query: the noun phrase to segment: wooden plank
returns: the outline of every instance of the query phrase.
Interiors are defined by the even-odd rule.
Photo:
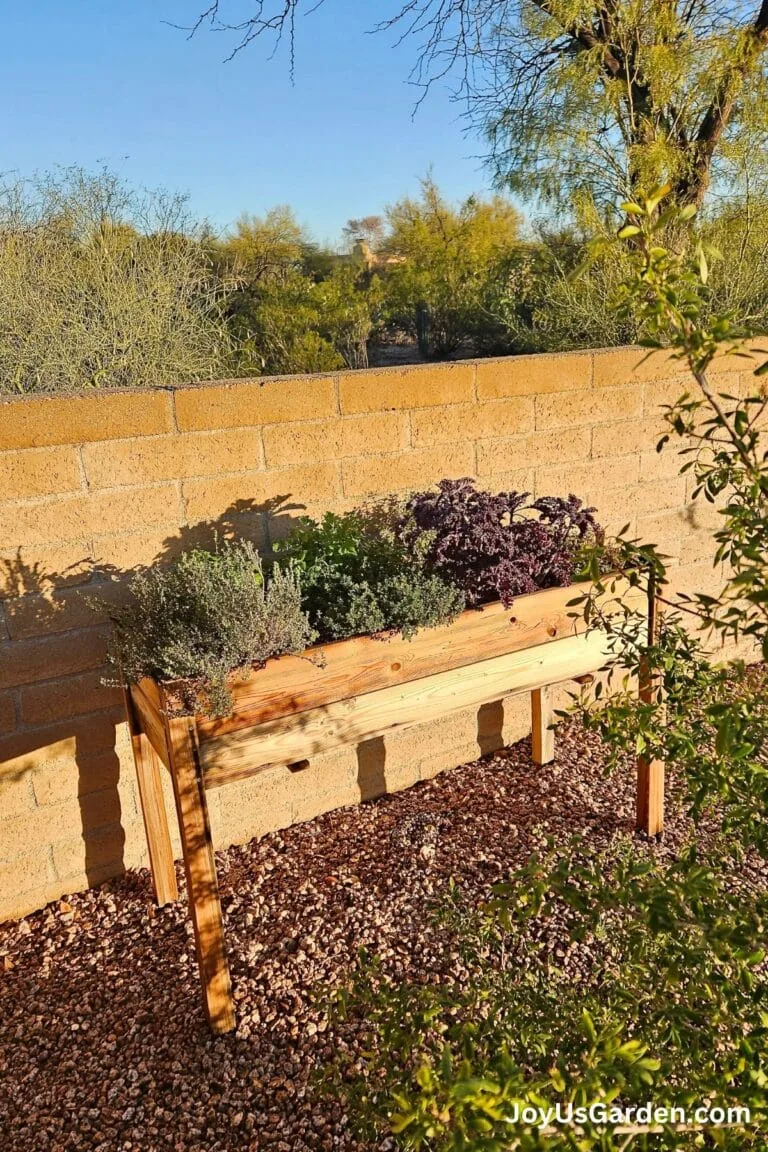
[[[665,764],[660,760],[640,755],[637,760],[637,781],[636,822],[638,830],[645,832],[649,837],[660,837],[664,831],[665,785]],[[651,577],[648,589],[648,629],[647,640],[649,647],[658,643],[661,621],[661,606],[655,582]],[[651,704],[656,700],[660,689],[658,674],[651,671],[646,661],[641,659],[639,673],[639,697],[642,703]]]
[[[578,595],[578,587],[549,589],[518,598],[509,609],[498,603],[465,612],[450,625],[422,631],[408,641],[397,635],[383,638],[361,637],[316,647],[301,656],[288,656],[273,660],[247,678],[233,681],[234,715],[217,721],[198,717],[198,734],[201,742],[288,715],[296,715],[327,704],[409,682],[427,676],[474,664],[479,658],[484,660],[546,644],[584,632],[584,621],[573,617],[567,603]],[[619,584],[634,604],[643,593],[629,589],[625,580]],[[173,693],[173,685],[164,685],[168,695]]]
[[[130,691],[123,687],[128,725],[131,737],[141,807],[148,849],[151,874],[156,901],[160,906],[177,900],[178,892],[170,834],[161,781],[159,760],[147,737],[142,733],[134,707]]]
[[[532,756],[533,762],[541,765],[553,762],[555,755],[555,735],[552,726],[554,720],[553,701],[553,694],[551,684],[533,690],[531,694],[532,716]]]
[[[206,787],[215,787],[249,775],[266,765],[291,764],[343,745],[354,745],[397,728],[423,722],[466,707],[474,707],[515,692],[527,691],[569,679],[600,667],[610,653],[603,633],[592,632],[487,660],[353,698],[331,703],[295,716],[280,717],[251,730],[226,733],[201,744],[200,753]]]
[[[664,828],[665,791],[665,766],[663,760],[647,759],[640,757],[637,764],[637,828],[650,837],[657,837],[662,835]]]
[[[156,702],[160,700],[158,688],[154,682],[144,678],[139,684],[131,684],[130,689],[130,695],[141,729],[147,737],[155,752],[163,763],[168,767],[170,762],[167,744],[162,710]]]
[[[194,721],[189,718],[178,718],[167,721],[168,743],[172,760],[171,770],[182,842],[190,912],[192,920],[206,1016],[213,1031],[219,1033],[230,1031],[236,1026],[230,976],[224,940],[224,930],[207,805],[199,763],[197,744],[194,733]]]

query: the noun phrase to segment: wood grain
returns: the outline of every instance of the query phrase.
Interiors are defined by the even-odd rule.
[[[265,765],[285,765],[323,753],[343,745],[354,745],[397,728],[432,720],[452,711],[478,706],[512,693],[530,690],[569,679],[600,667],[608,654],[605,635],[594,632],[476,662],[470,666],[453,669],[401,685],[334,702],[295,716],[283,716],[251,729],[226,733],[201,744],[200,753],[206,787],[216,787],[262,770]]]
[[[518,598],[510,609],[496,603],[464,612],[457,620],[446,626],[422,631],[408,641],[397,635],[384,638],[362,637],[314,647],[301,656],[288,656],[272,660],[245,680],[233,680],[234,714],[221,720],[198,717],[198,732],[201,742],[285,716],[296,715],[338,701],[359,696],[499,656],[544,645],[585,631],[583,619],[573,617],[567,603],[579,594],[578,586],[545,590]],[[634,604],[638,594],[622,580],[620,588]],[[173,685],[164,686],[168,694],[173,694]]]
[[[637,760],[637,795],[636,818],[637,828],[650,837],[660,837],[664,831],[665,808],[665,765],[661,760],[640,755]],[[659,674],[650,670],[648,662],[643,658],[640,663],[639,678],[639,697],[642,703],[652,704],[657,698],[660,690]],[[651,581],[648,594],[648,645],[652,646],[658,643],[661,620],[661,605],[655,586]]]
[[[167,734],[172,763],[171,770],[182,842],[190,912],[192,920],[206,1016],[212,1030],[218,1033],[230,1032],[235,1026],[235,1019],[230,976],[225,946],[223,923],[207,805],[194,733],[194,719],[178,718],[167,721]]]
[[[531,694],[532,718],[532,758],[534,763],[542,765],[552,762],[555,756],[555,733],[551,726],[554,720],[553,705],[553,695],[551,686],[547,685],[533,690]]]
[[[159,759],[147,736],[141,731],[139,718],[136,713],[130,692],[124,688],[126,710],[136,771],[140,803],[147,842],[151,873],[156,902],[161,905],[177,901],[178,895],[173,853],[161,780]]]
[[[168,767],[170,763],[163,712],[165,707],[161,692],[157,684],[149,678],[144,678],[139,683],[130,686],[130,697],[141,727],[160,760]]]

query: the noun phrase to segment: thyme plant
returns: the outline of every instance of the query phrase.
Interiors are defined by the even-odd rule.
[[[300,587],[293,571],[274,566],[265,579],[260,557],[249,541],[224,542],[214,551],[191,549],[167,566],[154,566],[135,575],[129,584],[129,597],[125,606],[106,606],[114,627],[109,659],[131,683],[149,675],[162,680],[185,680],[186,704],[214,715],[229,713],[232,699],[227,684],[228,673],[262,663],[272,656],[303,651],[315,636],[302,608]]]

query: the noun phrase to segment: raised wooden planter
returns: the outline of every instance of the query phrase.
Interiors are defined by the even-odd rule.
[[[215,865],[205,791],[278,765],[295,765],[342,745],[353,745],[408,725],[424,722],[448,712],[481,705],[516,692],[531,691],[533,759],[545,764],[555,756],[550,686],[597,671],[608,656],[605,637],[599,632],[586,633],[583,621],[572,616],[567,604],[576,594],[573,588],[547,590],[518,598],[510,609],[497,603],[466,611],[450,625],[421,632],[410,641],[398,636],[356,638],[311,648],[305,654],[272,660],[245,679],[232,678],[233,714],[225,720],[179,714],[178,686],[147,679],[126,687],[126,702],[156,898],[162,904],[178,898],[172,851],[161,785],[161,762],[171,771],[206,1014],[213,1031],[229,1032],[235,1023]],[[643,767],[639,778],[643,794],[638,796],[638,818],[649,835],[660,833],[663,819],[663,769]],[[645,596],[637,590],[627,592],[636,605],[645,604]]]

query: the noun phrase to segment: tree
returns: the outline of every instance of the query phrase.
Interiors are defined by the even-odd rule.
[[[223,288],[186,214],[183,198],[133,190],[107,169],[94,175],[76,167],[26,181],[10,180],[0,187],[0,391],[21,392],[167,384],[214,377],[226,368],[230,348],[222,313]]]
[[[395,260],[387,270],[385,288],[390,310],[404,328],[413,328],[418,309],[428,313],[430,354],[439,356],[456,351],[463,342],[476,336],[484,321],[483,298],[492,270],[517,242],[521,215],[508,201],[498,196],[486,201],[471,196],[457,206],[450,205],[442,196],[433,179],[422,180],[421,195],[418,199],[404,198],[387,210],[389,229],[385,249]]]
[[[433,79],[457,72],[472,122],[488,135],[496,178],[511,190],[563,202],[579,191],[605,207],[645,186],[671,181],[676,202],[700,206],[713,179],[727,177],[760,163],[768,125],[768,103],[765,98],[768,33],[768,0],[410,0],[378,26],[415,37],[420,44],[414,79],[427,87]],[[297,14],[317,6],[309,0],[254,0],[254,14],[228,24],[223,0],[215,0],[198,18],[195,29],[207,22],[235,33],[235,52],[262,36],[288,37],[293,52]]]
[[[358,240],[363,240],[375,253],[382,244],[385,236],[385,219],[379,215],[369,215],[361,218],[350,218],[342,230],[342,235],[347,246],[351,251]]]
[[[323,372],[345,367],[367,367],[367,344],[380,305],[381,287],[377,277],[360,277],[352,267],[338,266],[323,278],[316,278],[297,267],[289,268],[276,277],[268,277],[254,284],[241,283],[233,294],[227,311],[235,348],[235,371],[242,375],[262,375]]]
[[[233,233],[216,244],[217,253],[227,264],[231,272],[238,278],[252,286],[267,279],[282,278],[301,265],[310,242],[303,227],[299,224],[289,206],[281,204],[271,209],[262,217],[245,214],[238,219]]]

